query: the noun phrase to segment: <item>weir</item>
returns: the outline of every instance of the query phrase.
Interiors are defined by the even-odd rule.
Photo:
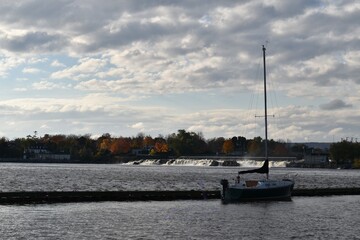
[[[216,199],[220,199],[221,195],[219,190],[209,190],[205,191],[195,190],[190,190],[186,191],[75,191],[65,191],[57,192],[59,191],[17,192],[0,192],[0,204],[22,204],[45,203],[55,203],[78,202],[88,202],[111,201],[160,201],[183,200],[193,200]],[[347,195],[360,195],[360,188],[318,188],[314,189],[294,189],[291,196],[324,196]]]

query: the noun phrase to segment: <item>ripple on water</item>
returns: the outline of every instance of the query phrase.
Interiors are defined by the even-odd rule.
[[[231,182],[236,176],[238,168],[234,167],[172,166],[131,166],[116,164],[104,164],[100,165],[92,164],[26,164],[0,163],[0,185],[1,191],[82,191],[150,190],[213,190],[220,189],[219,179],[228,178]],[[310,169],[272,168],[270,174],[271,178],[280,179],[287,175],[294,177],[296,181],[295,188],[357,187],[360,180],[360,171],[354,170]],[[248,176],[251,177],[260,177],[258,175]]]

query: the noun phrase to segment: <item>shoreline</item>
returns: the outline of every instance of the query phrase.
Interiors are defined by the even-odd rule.
[[[210,161],[208,166],[240,167],[242,165],[237,161],[246,160],[261,161],[264,159],[261,157],[254,157],[232,156],[184,156],[176,157],[170,156],[166,157],[160,156],[122,156],[105,160],[86,160],[88,161],[80,160],[54,159],[34,159],[12,158],[0,158],[0,163],[22,163],[37,164],[41,163],[52,164],[119,164],[138,165],[142,165],[143,162],[150,161],[154,161],[153,165],[170,165],[177,160],[194,160],[194,162],[204,160]],[[294,164],[294,160],[288,157],[283,157],[279,158],[274,158],[269,160],[276,162],[287,161],[290,162],[280,167],[287,168],[291,168],[332,169],[357,169],[346,166],[336,166],[322,165],[310,166],[299,164]]]

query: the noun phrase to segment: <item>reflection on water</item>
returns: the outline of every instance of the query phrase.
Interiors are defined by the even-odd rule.
[[[199,201],[135,202],[69,203],[63,204],[13,206],[0,206],[0,214],[2,239],[356,239],[359,235],[355,224],[360,222],[360,214],[354,214],[360,203],[360,196],[339,196],[335,197],[295,197],[289,202],[279,202],[234,204],[224,205],[217,200]]]

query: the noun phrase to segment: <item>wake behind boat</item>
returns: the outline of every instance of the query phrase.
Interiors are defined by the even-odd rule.
[[[267,120],[267,104],[266,81],[266,50],[265,46],[262,47],[263,53],[264,81],[264,88],[265,130],[265,160],[263,165],[261,168],[249,170],[241,171],[238,172],[237,180],[233,185],[229,185],[229,181],[225,179],[221,179],[222,191],[222,200],[225,202],[259,201],[262,200],[286,200],[291,198],[291,193],[293,189],[295,182],[289,179],[277,180],[270,180],[269,176],[268,143]],[[242,180],[239,175],[253,173],[266,174],[266,179],[260,180]]]

